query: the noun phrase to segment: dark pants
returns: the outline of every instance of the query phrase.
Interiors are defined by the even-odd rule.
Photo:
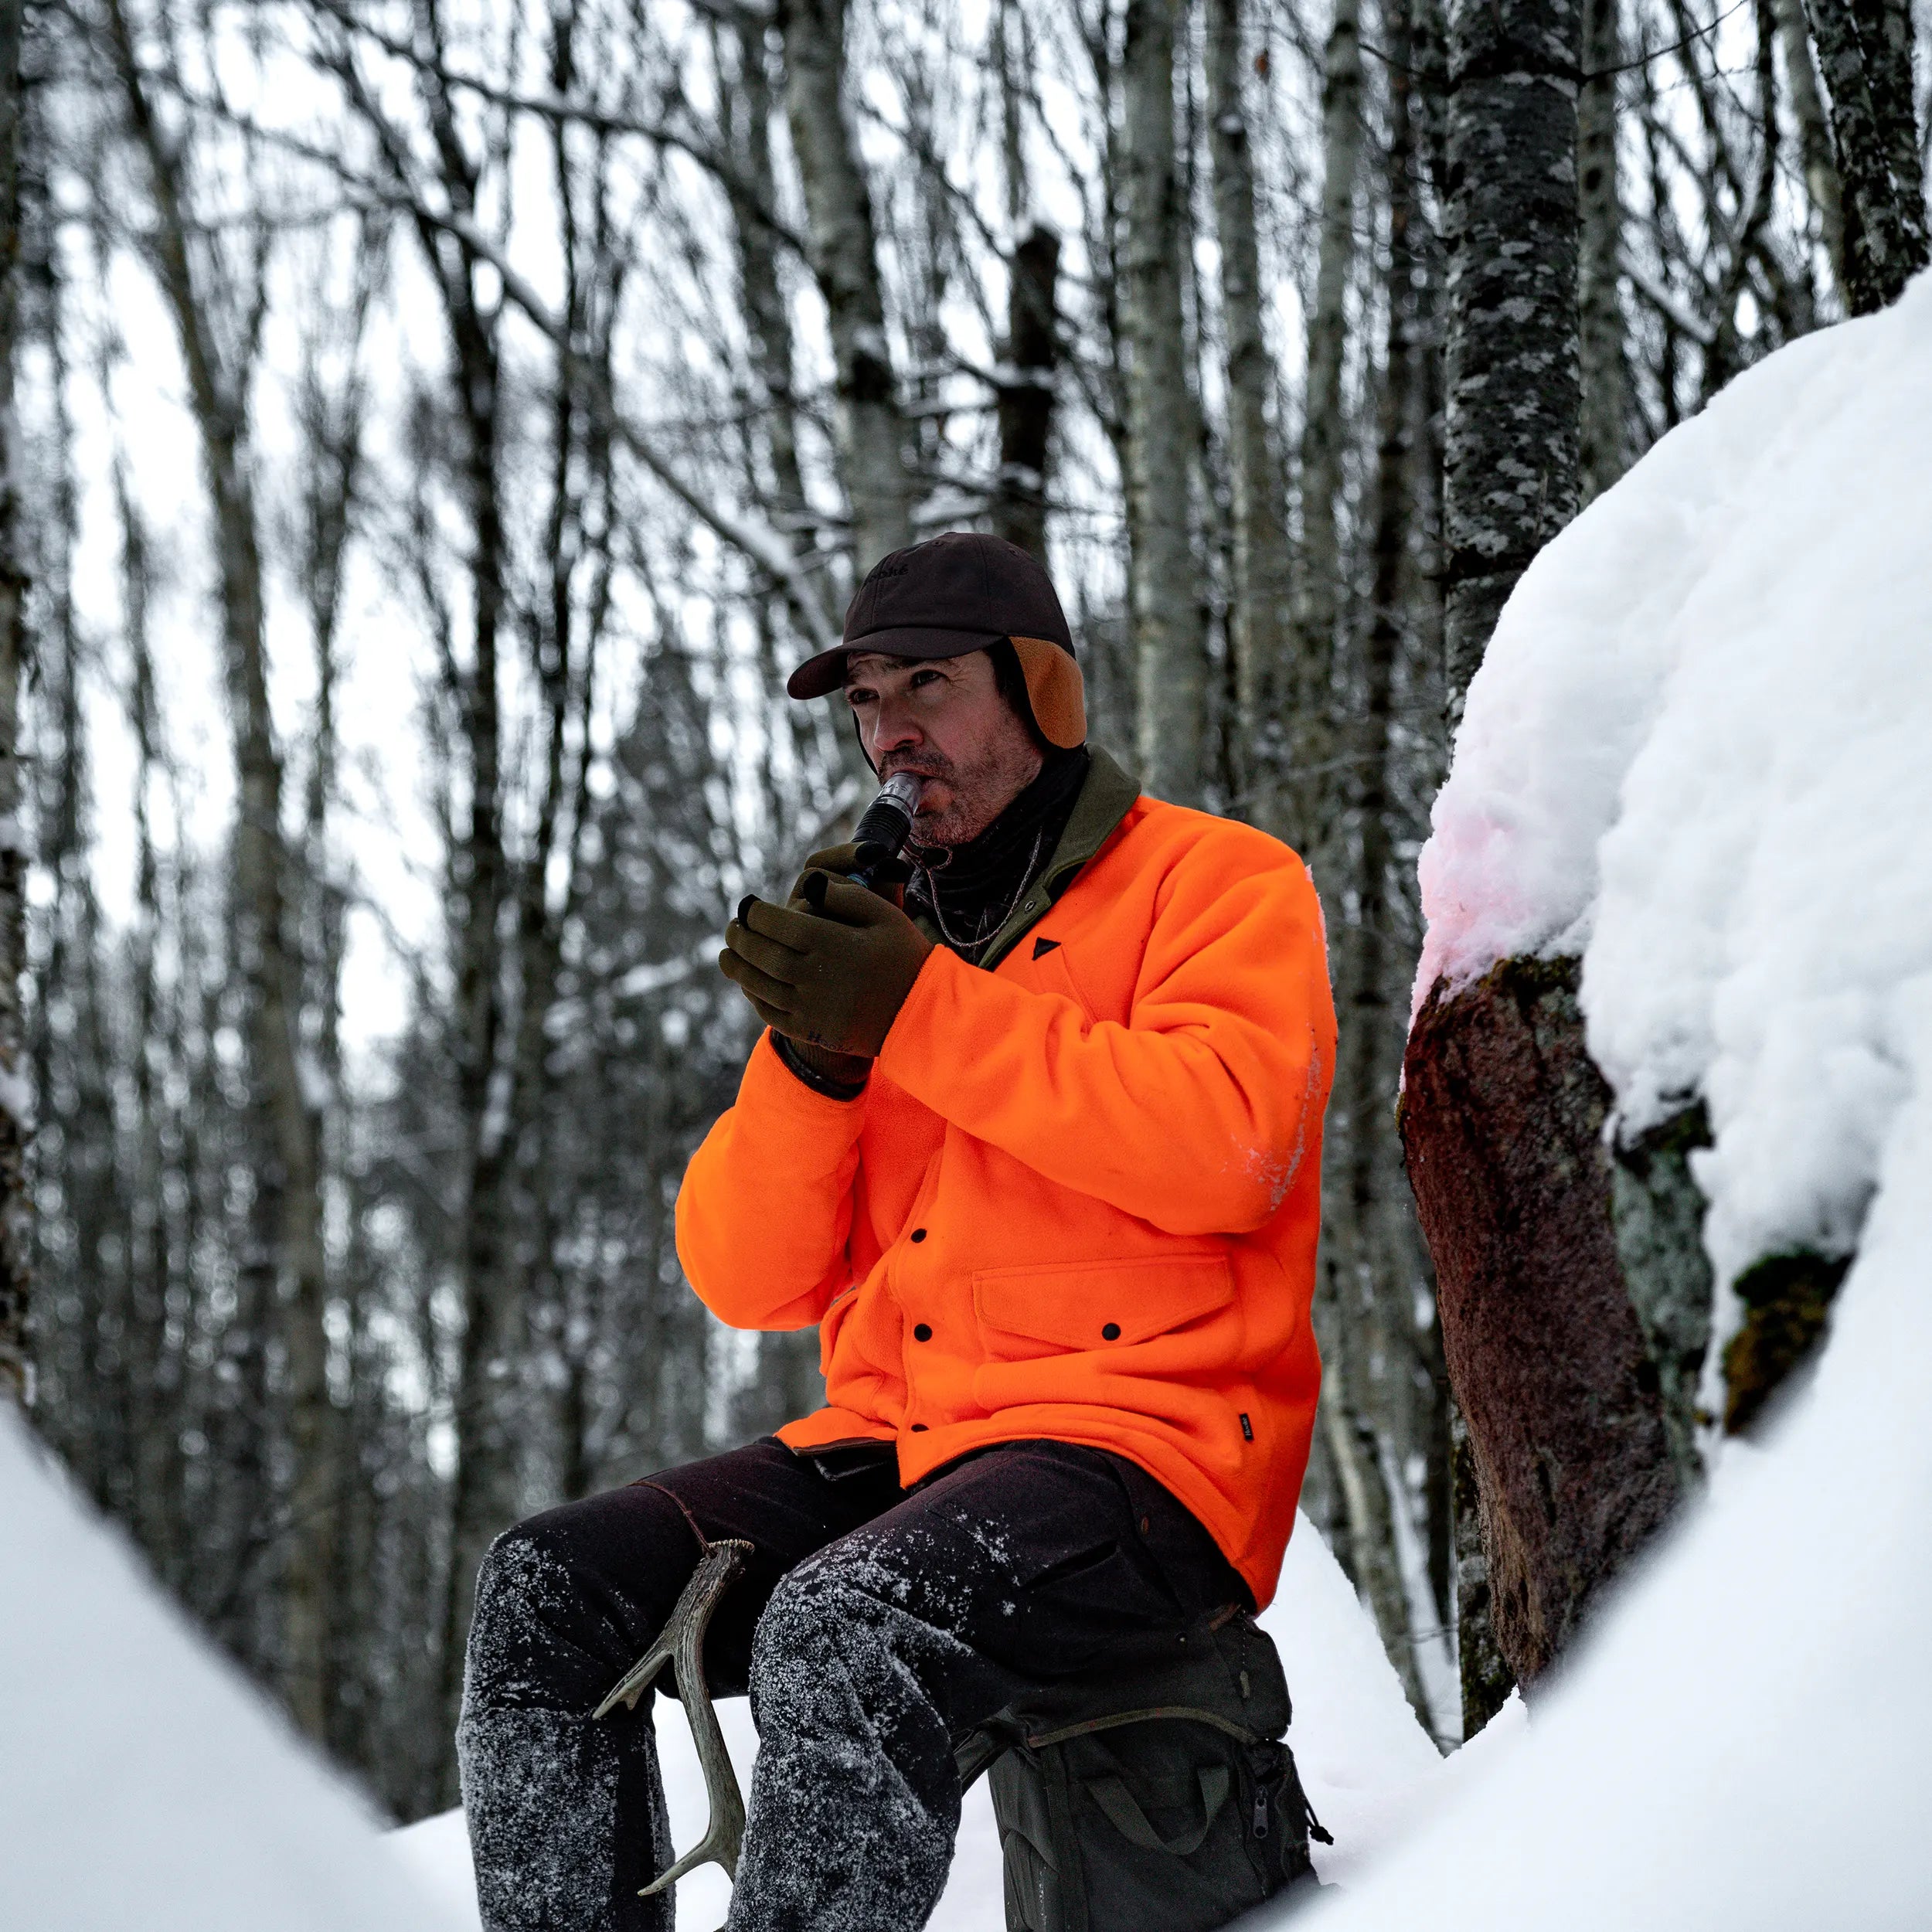
[[[1252,1607],[1248,1590],[1192,1514],[1137,1467],[1107,1452],[1032,1441],[981,1451],[903,1491],[889,1448],[800,1456],[768,1440],[534,1517],[498,1539],[480,1573],[457,1747],[485,1927],[497,1932],[669,1932],[670,1901],[636,1895],[672,1859],[648,1696],[594,1724],[588,1716],[662,1628],[706,1539],[745,1539],[756,1553],[718,1607],[706,1645],[706,1670],[714,1696],[750,1693],[761,1743],[729,1926],[736,1932],[917,1932],[942,1892],[961,1809],[954,1743],[1024,1692],[1106,1662],[1110,1648],[1185,1627],[1223,1604]]]

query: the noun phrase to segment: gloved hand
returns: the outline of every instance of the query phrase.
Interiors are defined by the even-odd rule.
[[[740,988],[764,1022],[798,1043],[866,1061],[876,1056],[932,947],[901,909],[866,889],[810,867],[799,880],[797,899],[784,908],[748,897],[727,930],[719,968]],[[837,1072],[835,1079],[863,1077],[863,1066],[857,1073]]]
[[[846,842],[815,853],[808,859],[789,895],[788,903],[795,906],[804,903],[804,889],[806,879],[815,872],[827,872],[836,879],[845,879],[859,869],[859,848],[855,842]],[[911,876],[912,867],[901,858],[888,860],[876,869],[872,889],[896,905],[903,905],[904,886]]]

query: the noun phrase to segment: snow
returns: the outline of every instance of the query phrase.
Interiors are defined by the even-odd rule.
[[[1932,1920],[1932,1850],[1923,1772],[1924,1739],[1932,1733],[1932,1658],[1923,1608],[1932,1596],[1932,1433],[1924,1427],[1923,1379],[1932,1356],[1932,1298],[1924,1294],[1925,1258],[1932,1253],[1932,979],[1920,981],[1918,1012],[1900,1033],[1913,1096],[1893,1117],[1872,1211],[1815,1379],[1762,1449],[1733,1450],[1719,1464],[1712,1494],[1624,1596],[1512,1749],[1479,1768],[1420,1831],[1306,1923],[1336,1932],[1627,1932],[1633,1926],[1696,1927],[1699,1932],[1922,1931]]]
[[[1633,1579],[1505,1748],[1466,1747],[1404,1838],[1306,1922],[1345,1932],[1597,1932],[1655,1923],[1716,1932],[1922,1932],[1932,1917],[1923,1740],[1931,1732],[1932,1444],[1921,1392],[1932,1344],[1932,666],[1924,651],[1932,573],[1932,281],[1922,276],[1893,310],[1811,337],[1767,359],[1662,443],[1539,558],[1505,611],[1469,704],[1422,868],[1429,931],[1417,1002],[1441,974],[1460,985],[1510,954],[1580,953],[1588,1039],[1629,1131],[1702,1096],[1715,1138],[1695,1171],[1710,1206],[1704,1237],[1723,1285],[1756,1258],[1797,1244],[1855,1254],[1815,1372],[1756,1444],[1724,1444],[1709,1492]]]
[[[1313,1525],[1301,1519],[1291,1539],[1277,1597],[1261,1620],[1281,1649],[1295,1707],[1289,1738],[1314,1806],[1338,1842],[1333,1849],[1316,1847],[1319,1869],[1332,1881],[1349,1883],[1386,1843],[1451,1790],[1455,1780],[1409,1708],[1370,1619]],[[1003,1886],[998,1841],[987,1781],[981,1778],[967,1795],[951,1874],[929,1932],[1004,1932]],[[469,1925],[476,1925],[474,1896],[461,1812],[454,1811],[394,1834],[390,1844],[423,1886],[466,1910]],[[655,1709],[673,1841],[681,1849],[695,1842],[704,1827],[702,1777],[679,1705],[662,1698]],[[706,1867],[678,1884],[679,1923],[706,1932],[723,1920],[730,1888],[717,1867]],[[731,1699],[717,1707],[741,1784],[747,1791],[757,1741],[745,1699]],[[1513,1711],[1484,1735],[1499,1740],[1515,1728]]]
[[[1845,1254],[1855,1244],[1891,1120],[1906,1100],[1906,984],[1932,967],[1932,679],[1924,670],[1932,590],[1932,277],[1921,277],[1893,310],[1807,337],[1752,369],[1665,440],[1539,556],[1506,608],[1476,679],[1420,866],[1429,930],[1416,990],[1418,1005],[1439,974],[1459,985],[1511,954],[1580,953],[1590,1049],[1617,1094],[1620,1128],[1639,1131],[1699,1094],[1709,1104],[1715,1142],[1695,1170],[1711,1206],[1706,1238],[1721,1284],[1762,1256],[1799,1247]]]
[[[121,1536],[94,1517],[4,1403],[0,1408],[0,1823],[1,1919],[12,1932],[98,1932],[121,1926],[162,1932],[435,1932],[447,1922],[396,1868],[372,1815],[305,1747],[264,1698],[165,1604]]]

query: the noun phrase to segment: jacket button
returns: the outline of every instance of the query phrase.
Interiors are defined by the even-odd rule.
[[[914,1339],[921,1342],[930,1341],[933,1331],[928,1324],[922,1322],[915,1325],[913,1333]]]
[[[927,1231],[922,1227],[912,1231],[910,1238],[914,1243],[922,1243],[926,1240]]]
[[[1118,1322],[1109,1321],[1104,1325],[1101,1332],[1104,1339],[1111,1342],[1119,1339],[1121,1332]]]
[[[911,1433],[923,1433],[927,1431],[927,1425],[921,1423],[911,1424]]]

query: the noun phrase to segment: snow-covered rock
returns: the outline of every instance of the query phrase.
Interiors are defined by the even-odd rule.
[[[1590,1049],[1616,1094],[1619,1126],[1638,1129],[1701,1097],[1714,1135],[1693,1170],[1710,1206],[1704,1235],[1721,1287],[1756,1259],[1794,1247],[1855,1257],[1815,1375],[1757,1443],[1723,1444],[1709,1491],[1621,1588],[1512,1748],[1476,1770],[1414,1835],[1314,1919],[1341,1932],[1597,1932],[1653,1924],[1713,1932],[1920,1932],[1932,1922],[1932,1844],[1920,1759],[1932,1724],[1932,1656],[1923,1614],[1932,1587],[1932,1442],[1921,1392],[1932,1359],[1932,277],[1921,277],[1893,310],[1810,337],[1760,364],[1662,444],[1537,559],[1505,611],[1470,701],[1423,866],[1430,934],[1417,990],[1468,983],[1505,957],[1580,954]]]
[[[454,1924],[398,1869],[370,1812],[290,1730],[281,1716],[163,1600],[119,1533],[94,1517],[6,1405],[0,1403],[0,1923],[15,1932],[433,1932]]]
[[[1441,975],[1459,985],[1512,955],[1580,954],[1590,1050],[1617,1094],[1621,1127],[1641,1130],[1695,1094],[1708,1103],[1714,1144],[1694,1165],[1711,1209],[1706,1237],[1721,1284],[1761,1257],[1794,1247],[1848,1253],[1871,1196],[1889,1122],[1906,1101],[1912,983],[1932,968],[1932,276],[1921,276],[1892,310],[1803,338],[1750,370],[1665,440],[1538,556],[1506,607],[1475,680],[1420,867],[1427,927],[1417,1003]]]

